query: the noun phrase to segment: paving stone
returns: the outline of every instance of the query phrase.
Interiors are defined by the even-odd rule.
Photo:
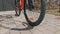
[[[54,15],[51,15],[51,14],[46,14],[44,20],[42,21],[42,23],[30,30],[26,30],[24,31],[22,30],[22,31],[15,31],[15,30],[10,30],[2,27],[2,26],[0,26],[0,34],[60,34],[60,21],[59,20],[55,19],[57,16]],[[1,12],[0,15],[7,16],[7,15],[11,15],[13,17],[12,19],[8,19],[4,17],[4,18],[2,18],[0,19],[1,20],[1,19],[4,19],[4,21],[0,21],[0,25],[2,25],[4,23],[5,26],[5,23],[11,23],[9,25],[11,25],[11,27],[17,27],[17,28],[25,28],[25,26],[22,25],[22,22],[28,22],[25,20],[24,15],[22,12],[21,15],[19,17],[17,17],[13,15],[16,13],[14,11],[11,12],[11,11]],[[15,26],[13,25],[15,23]],[[32,14],[30,16],[31,16]],[[15,22],[13,23],[13,22]],[[2,24],[1,24],[2,23]],[[8,26],[9,27],[9,26]],[[26,27],[27,27],[27,26]]]
[[[1,28],[0,30],[0,34],[4,34],[9,30],[7,29]]]
[[[21,34],[32,34],[29,30],[27,31],[21,31]]]
[[[10,29],[9,34],[21,34],[21,32],[19,31],[11,30]]]
[[[60,31],[56,31],[58,32],[55,32],[55,34],[60,34]]]

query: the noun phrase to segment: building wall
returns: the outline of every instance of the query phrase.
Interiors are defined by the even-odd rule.
[[[0,0],[0,11],[2,11],[13,10],[14,8],[14,0]]]

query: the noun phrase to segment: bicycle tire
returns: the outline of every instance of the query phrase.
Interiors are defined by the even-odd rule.
[[[20,7],[20,1],[19,0],[15,0],[15,14],[16,12],[15,16],[20,16],[21,12]]]
[[[45,15],[46,7],[45,0],[41,0],[41,14],[40,14],[38,19],[34,22],[31,21],[31,19],[30,21],[26,12],[26,5],[25,5],[24,6],[24,13],[26,20],[28,23],[29,24],[32,26],[36,26],[40,24],[42,21]],[[25,3],[24,4],[26,4],[26,0],[25,1]]]

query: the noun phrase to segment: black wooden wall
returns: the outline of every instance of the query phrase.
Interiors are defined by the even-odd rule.
[[[0,11],[5,11],[10,10],[14,10],[14,1],[16,0],[0,0]]]

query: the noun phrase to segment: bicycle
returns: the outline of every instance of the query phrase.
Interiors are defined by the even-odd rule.
[[[24,10],[23,13],[26,19],[27,23],[23,22],[13,19],[14,17],[12,17],[12,15],[3,15],[3,16],[0,15],[0,24],[3,28],[10,29],[10,30],[19,30],[20,32],[21,30],[30,30],[30,29],[33,29],[33,27],[39,25],[40,23],[42,23],[42,20],[43,20],[45,13],[46,8],[45,8],[45,0],[42,0],[40,1],[40,0],[37,1],[37,0],[32,0],[30,1],[30,0],[28,0],[27,4],[28,4],[28,8],[26,8],[27,6],[26,6],[26,0],[23,0],[24,2],[22,2],[22,5],[20,6],[20,0],[19,1],[15,0],[15,5],[16,7],[15,7],[15,11],[16,13],[15,16],[20,16],[21,12],[22,12],[22,10]],[[3,18],[1,18],[2,16]],[[40,4],[42,4],[40,5]],[[18,9],[18,8],[20,8]],[[20,9],[22,9],[20,10]],[[33,2],[32,1],[33,1]],[[31,3],[32,2],[32,3]],[[22,6],[22,7],[21,7]],[[41,6],[41,7],[40,6]],[[22,25],[22,26],[21,25]],[[21,27],[20,26],[21,26]]]
[[[15,5],[16,5],[16,7],[18,7],[18,8],[15,8],[15,12],[17,13],[15,14],[16,16],[20,16],[22,9],[25,11],[23,12],[27,22],[28,22],[29,25],[31,25],[31,26],[36,26],[39,25],[41,23],[44,17],[45,14],[45,11],[46,11],[46,7],[45,7],[45,0],[29,0],[27,1],[30,8],[26,9],[26,0],[19,0],[19,1],[18,0],[15,0]],[[36,20],[33,22],[32,20]],[[29,9],[32,9],[32,10],[29,10]],[[34,16],[33,19],[32,16]],[[32,7],[34,7],[33,9]],[[39,17],[37,17],[38,15]],[[30,16],[29,13],[30,13]],[[40,7],[40,6],[42,6]],[[34,14],[36,14],[34,15]],[[35,16],[35,15],[37,15]],[[37,11],[37,12],[36,12]],[[33,14],[32,13],[33,13]],[[32,14],[32,15],[31,14]],[[31,18],[30,18],[31,17]],[[36,19],[37,18],[37,19]]]

